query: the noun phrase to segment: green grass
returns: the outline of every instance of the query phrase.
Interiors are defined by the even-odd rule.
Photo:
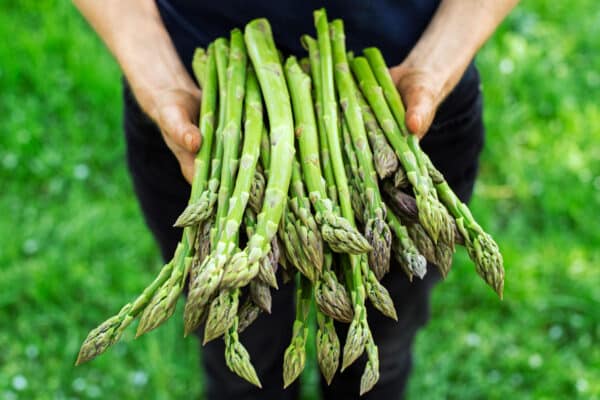
[[[0,204],[0,399],[119,398],[185,399],[202,397],[202,382],[196,339],[182,339],[181,309],[166,325],[134,342],[132,331],[111,351],[85,366],[73,367],[78,348],[87,331],[134,297],[151,279],[160,266],[159,255],[140,215],[125,168],[120,109],[120,77],[117,65],[69,3],[31,0],[0,5],[0,34],[5,42],[0,47],[0,180],[2,189]],[[563,3],[537,1],[523,2],[483,50],[477,60],[482,73],[488,135],[480,177],[472,207],[475,215],[496,237],[504,253],[507,270],[505,300],[500,303],[478,278],[464,251],[460,250],[449,278],[433,294],[431,323],[418,336],[415,351],[416,363],[409,389],[410,399],[531,399],[600,399],[600,267],[600,231],[597,227],[600,198],[600,112],[597,94],[600,88],[600,59],[597,55],[600,15],[592,0]],[[305,376],[304,398],[316,398],[316,371],[312,367]]]

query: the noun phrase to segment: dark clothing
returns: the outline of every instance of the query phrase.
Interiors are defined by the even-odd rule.
[[[181,174],[177,161],[165,145],[158,129],[142,112],[125,84],[124,95],[124,123],[127,145],[127,159],[136,192],[145,218],[160,247],[164,260],[170,259],[182,232],[172,227],[173,222],[186,205],[190,189]],[[298,2],[245,1],[222,0],[211,2],[158,0],[162,15],[185,65],[189,66],[194,45],[204,46],[219,35],[226,35],[231,27],[242,27],[252,17],[267,16],[271,21],[275,35],[284,53],[301,53],[297,38],[303,33],[313,33],[311,11],[321,6],[314,1]],[[256,389],[229,371],[225,364],[223,342],[217,339],[204,347],[202,359],[205,367],[207,399],[296,399],[299,385],[293,385],[286,390],[282,389],[282,362],[285,349],[289,343],[294,315],[294,289],[289,283],[274,292],[272,315],[263,315],[241,335],[265,389]],[[430,289],[440,278],[434,267],[430,267],[425,279],[410,283],[398,265],[392,265],[391,271],[383,280],[395,303],[399,321],[395,323],[369,306],[368,313],[370,326],[379,349],[380,365],[380,381],[363,399],[398,399],[402,397],[412,363],[411,348],[416,331],[428,321]],[[459,196],[465,202],[471,195],[478,165],[478,157],[483,144],[482,104],[477,71],[471,66],[458,86],[442,105],[429,132],[422,142],[422,146]],[[382,48],[388,62],[395,64],[399,63],[417,39],[437,6],[433,1],[339,1],[327,1],[329,17],[344,17],[350,49],[358,50],[370,44]],[[359,384],[365,361],[364,356],[343,373],[338,373],[329,387],[323,385],[323,393],[326,399],[358,399]],[[338,326],[340,341],[345,341],[345,326]]]

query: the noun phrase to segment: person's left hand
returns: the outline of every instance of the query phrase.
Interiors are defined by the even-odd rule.
[[[433,120],[437,108],[445,96],[442,90],[442,83],[430,72],[426,70],[409,66],[406,62],[390,69],[390,73],[395,84],[400,94],[406,110],[405,119],[406,128],[421,139],[427,132]]]

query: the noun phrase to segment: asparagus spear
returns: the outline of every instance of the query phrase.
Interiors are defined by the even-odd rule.
[[[415,148],[410,145],[413,135],[405,136],[396,122],[385,100],[381,95],[382,90],[375,78],[367,60],[363,57],[355,57],[350,64],[362,91],[373,110],[390,143],[394,149],[413,187],[419,211],[419,217],[422,224],[435,243],[447,223],[447,213],[437,198],[437,194],[426,170],[422,168],[415,153]]]
[[[398,174],[399,165],[397,157],[393,149],[388,142],[370,107],[354,81],[352,81],[356,98],[361,109],[366,131],[370,145],[373,151],[374,161],[375,168],[380,179],[384,179],[394,174]],[[404,171],[400,168],[402,172]]]
[[[196,227],[185,227],[182,239],[175,254],[173,268],[171,275],[157,291],[141,316],[136,335],[139,336],[157,327],[169,318],[174,312],[178,298],[183,290],[192,263],[193,247],[197,233]],[[200,112],[200,128],[204,135],[203,144],[196,157],[194,183],[192,187],[189,204],[195,204],[203,190],[208,178],[209,166],[214,130],[214,122],[217,94],[217,70],[214,45],[210,45],[208,50],[205,68],[199,66],[201,54],[196,57],[196,71],[203,86],[203,99]]]
[[[362,377],[361,375],[360,389],[359,393],[361,396],[372,389],[375,385],[379,379],[379,364],[378,349],[371,334],[370,333],[365,347],[367,354],[367,361]]]
[[[238,87],[239,79],[245,79],[246,72],[244,43],[240,31],[234,30],[231,35],[230,79],[228,83],[229,103],[235,102],[247,92],[244,104],[246,117],[244,141],[240,163],[241,167],[235,182],[235,187],[227,204],[224,199],[220,199],[216,216],[218,240],[211,255],[205,259],[196,280],[190,282],[190,289],[184,313],[185,327],[186,333],[191,332],[199,324],[198,311],[206,305],[217,289],[224,272],[225,265],[237,247],[238,233],[249,197],[249,192],[258,160],[259,145],[262,133],[262,105],[257,83],[253,72],[249,68],[245,91]],[[221,189],[228,192],[229,183],[222,183],[233,179],[231,175],[235,174],[235,167],[240,133],[234,131],[241,125],[241,112],[228,103],[227,122],[228,129],[224,135],[224,163],[228,164],[230,168],[223,168]],[[223,215],[222,220],[218,215]]]
[[[264,199],[264,193],[266,182],[265,177],[260,167],[257,167],[254,176],[250,189],[249,198],[249,202],[248,204],[251,210],[256,213],[260,212]]]
[[[306,341],[308,334],[308,323],[307,323],[310,306],[310,300],[312,295],[310,282],[301,275],[297,275],[296,310],[291,342],[284,353],[283,370],[284,389],[292,383],[298,378],[305,366],[306,354]]]
[[[428,157],[422,150],[419,145],[418,138],[414,135],[409,135],[404,124],[404,119],[405,111],[399,94],[393,82],[387,66],[381,52],[376,48],[365,49],[365,55],[376,77],[377,81],[383,90],[384,96],[393,114],[397,124],[400,128],[407,139],[408,144],[417,159],[417,163],[422,171],[430,175],[431,168],[428,166],[434,167]],[[444,208],[441,216],[444,222],[441,226],[440,235],[441,241],[448,249],[451,257],[454,250],[454,231],[450,226],[451,217]],[[438,241],[433,238],[435,243]]]
[[[173,268],[170,276],[156,292],[142,313],[136,333],[136,338],[157,327],[171,317],[175,309],[178,300],[183,290],[190,269],[192,258],[187,256],[191,250],[186,236],[186,232],[184,231],[182,242],[179,243],[173,259]]]
[[[411,238],[407,229],[399,220],[394,213],[390,212],[388,214],[388,222],[394,233],[395,238],[394,243],[394,250],[398,256],[400,265],[408,271],[409,277],[415,275],[422,279],[425,275],[427,271],[427,262],[424,256],[420,254],[415,244]]]
[[[259,266],[259,270],[254,280],[258,280],[268,286],[278,289],[277,279],[275,274],[280,256],[279,249],[279,245],[276,236],[271,243],[271,249],[267,255],[261,259]],[[247,237],[250,237],[254,234],[256,226],[256,216],[254,212],[251,208],[246,208],[244,219],[246,227]]]
[[[442,176],[428,159],[426,159],[427,165],[434,181],[438,192],[443,202],[455,219],[459,231],[464,238],[468,254],[475,264],[477,273],[484,279],[484,281],[494,289],[501,299],[503,295],[504,275],[503,259],[497,244],[489,234],[485,232],[481,226],[476,222],[467,206],[460,201]]]
[[[296,157],[293,162],[292,179],[290,190],[291,198],[288,203],[290,210],[296,218],[296,230],[305,254],[315,270],[315,277],[321,272],[323,263],[323,241],[315,219],[311,212],[310,201],[307,196],[304,187],[300,165]]]
[[[92,359],[101,354],[120,339],[124,331],[131,323],[144,309],[155,293],[169,277],[173,268],[173,263],[169,262],[164,266],[151,284],[145,288],[143,292],[138,296],[134,302],[128,303],[115,315],[109,318],[90,332],[84,341],[80,349],[76,363],[77,366]]]
[[[333,319],[317,309],[316,313],[317,319],[316,343],[317,359],[321,372],[325,379],[329,386],[337,369],[339,364],[340,344],[334,324]]]
[[[391,238],[391,232],[385,221],[386,208],[381,198],[377,181],[377,175],[374,167],[372,154],[370,149],[360,106],[355,94],[356,90],[346,57],[345,37],[343,24],[342,20],[337,19],[330,24],[336,85],[339,97],[339,101],[343,111],[345,123],[344,125],[349,131],[359,168],[359,175],[354,177],[358,181],[365,207],[365,236],[373,248],[373,251],[369,253],[369,264],[379,280],[389,269]]]
[[[239,306],[239,301],[240,289],[234,289],[232,290],[224,290],[220,292],[215,299],[211,302],[204,330],[204,336],[203,343],[204,345],[210,341],[215,339],[223,335],[230,330],[236,320]]]
[[[118,341],[126,328],[150,304],[155,312],[151,314],[153,322],[141,324],[142,328],[151,329],[159,324],[171,315],[175,303],[184,284],[191,261],[187,256],[189,249],[187,241],[189,237],[188,232],[185,232],[173,259],[162,268],[159,274],[134,302],[126,304],[117,315],[110,318],[89,333],[81,347],[76,364],[80,364],[93,358]],[[204,56],[200,53],[197,54],[195,65],[198,77],[204,88],[206,99],[202,104],[200,115],[200,126],[205,138],[202,148],[196,158],[194,186],[190,198],[190,204],[194,203],[206,182],[214,122],[214,113],[216,98],[215,65],[214,61],[213,48],[209,47],[209,57],[202,61]],[[207,66],[203,72],[199,66],[200,62],[205,62]]]
[[[279,233],[285,248],[287,258],[295,268],[310,280],[314,282],[319,277],[319,271],[311,264],[299,237],[297,227],[298,223],[295,215],[290,209],[291,200],[288,200],[288,204],[284,210],[284,214],[280,226]]]
[[[238,310],[238,332],[241,333],[256,320],[262,311],[260,307],[253,303],[251,299],[248,298],[244,303]]]
[[[315,301],[321,312],[326,315],[340,322],[349,323],[353,320],[353,316],[354,312],[351,298],[343,285],[338,280],[334,272],[327,265],[324,271],[315,284]],[[331,264],[331,255],[329,255],[329,261],[326,257],[326,263]]]
[[[498,247],[496,243],[490,235],[486,233],[474,219],[468,207],[460,201],[445,181],[442,174],[436,170],[428,156],[420,150],[417,140],[413,135],[407,135],[409,143],[417,157],[417,161],[433,180],[438,194],[456,221],[459,230],[465,239],[465,243],[470,257],[475,263],[478,274],[502,297],[504,278],[503,260]],[[398,94],[394,86],[380,51],[375,48],[365,49],[365,54],[383,88],[385,96],[399,125],[404,118],[404,109]],[[441,258],[448,260],[454,249],[454,230],[449,228],[449,224],[445,224],[448,228],[442,231],[442,241],[446,247]]]
[[[239,340],[238,329],[238,318],[235,318],[233,324],[229,330],[229,334],[225,336],[225,358],[227,366],[235,373],[249,382],[260,388],[262,387],[259,379],[254,368],[251,363],[249,353]]]
[[[250,238],[245,250],[237,253],[231,259],[226,272],[221,282],[222,287],[240,287],[245,285],[258,273],[259,261],[270,251],[270,243],[277,231],[291,179],[292,161],[294,153],[294,137],[293,120],[289,96],[277,50],[274,43],[270,26],[266,19],[257,19],[250,22],[245,29],[245,38],[250,58],[255,68],[258,79],[265,101],[271,130],[270,134],[271,144],[271,160],[268,180],[263,207],[257,219],[256,233]]]
[[[203,69],[210,73],[211,81],[207,81],[207,76],[203,77],[201,63],[203,58],[199,55],[195,60],[197,78],[203,85],[203,100],[200,107],[205,107],[206,99],[210,100],[210,96],[218,90],[219,104],[219,116],[216,134],[214,127],[214,103],[213,107],[213,113],[210,118],[200,119],[200,127],[203,137],[203,144],[197,156],[207,160],[210,156],[210,146],[214,136],[215,145],[214,145],[212,162],[207,161],[200,163],[196,161],[194,183],[192,190],[193,199],[175,222],[174,226],[179,227],[192,226],[208,219],[212,214],[217,198],[217,192],[220,184],[221,164],[223,150],[222,131],[224,123],[226,89],[225,78],[228,56],[228,40],[219,37],[212,46],[212,50],[215,66],[209,65]],[[210,180],[207,174],[210,168]],[[216,73],[212,70],[216,67]],[[218,88],[209,85],[219,86]]]
[[[313,106],[311,101],[310,78],[302,71],[294,57],[289,57],[285,65],[285,70],[293,106],[296,126],[296,131],[304,181],[307,187],[311,201],[316,212],[315,218],[320,228],[323,239],[336,251],[342,252],[357,253],[368,251],[370,247],[365,239],[349,223],[334,212],[331,199],[335,199],[327,189],[323,178],[319,156],[317,126]],[[321,143],[321,151],[325,150],[325,154],[321,153],[326,175],[333,179],[333,171],[328,161],[328,148]],[[313,39],[306,37],[306,42],[314,56],[316,44]],[[314,91],[318,90],[316,82]],[[335,184],[331,187],[335,192]],[[327,139],[323,136],[325,143]]]
[[[333,203],[338,203],[337,194],[337,190],[335,186],[335,178],[333,175],[333,169],[329,155],[329,148],[326,135],[318,135],[319,147],[307,147],[312,143],[317,143],[311,135],[311,127],[315,125],[310,118],[311,113],[307,111],[306,123],[308,124],[308,132],[304,133],[305,127],[302,135],[299,140],[300,154],[320,154],[323,171],[323,175],[325,178],[327,195]],[[310,59],[310,69],[312,77],[314,108],[317,116],[317,124],[318,132],[325,132],[325,122],[323,119],[323,111],[321,73],[321,57],[319,53],[319,45],[315,39],[307,35],[303,35],[301,40],[304,46],[308,51]],[[312,139],[306,138],[303,146],[302,138],[307,136],[312,137]],[[309,99],[305,92],[301,99]],[[309,187],[309,192],[314,192],[317,190],[313,190]],[[303,147],[306,148],[306,152],[302,151]],[[303,87],[307,84],[303,82]],[[306,107],[306,102],[302,103]],[[308,181],[306,176],[303,178]],[[292,68],[291,72],[295,72]],[[304,156],[302,158],[304,163]]]
[[[354,217],[351,205],[348,184],[345,174],[339,136],[337,110],[333,77],[333,69],[329,28],[326,13],[323,8],[314,12],[314,17],[317,33],[321,65],[321,73],[320,78],[323,86],[321,96],[323,107],[323,119],[325,123],[325,132],[331,155],[331,160],[340,203],[342,216],[354,224]],[[342,365],[342,371],[354,361],[363,353],[370,330],[368,325],[365,304],[365,293],[362,281],[359,255],[349,255],[348,265],[343,269],[351,290],[351,294],[354,310],[354,317],[350,325],[344,347]]]

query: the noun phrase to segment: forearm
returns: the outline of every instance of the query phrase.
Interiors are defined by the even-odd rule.
[[[429,25],[418,42],[403,63],[406,67],[427,70],[432,74],[439,77],[440,86],[438,95],[443,98],[452,90],[479,49],[491,35],[500,23],[519,0],[443,0]]]
[[[105,43],[120,65],[141,107],[152,119],[157,120],[157,93],[166,90],[180,89],[193,92],[198,90],[180,60],[159,15],[155,2],[151,0],[73,0],[76,6]]]

